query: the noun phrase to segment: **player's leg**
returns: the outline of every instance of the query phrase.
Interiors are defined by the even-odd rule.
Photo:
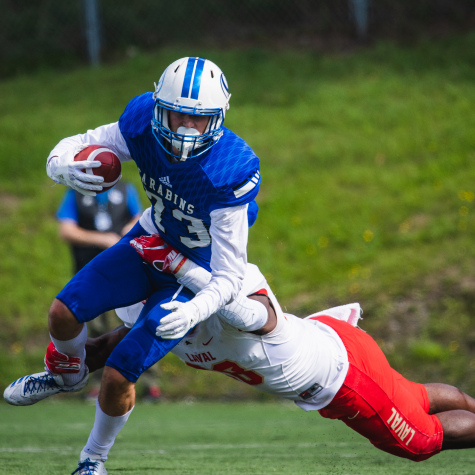
[[[423,389],[427,403],[423,405],[427,413],[436,416],[439,420],[443,429],[443,435],[442,450],[453,449],[471,448],[475,447],[475,399],[464,393],[456,387],[441,383],[428,383],[422,385],[410,382],[395,372],[398,383],[406,386],[411,393],[416,394]]]
[[[96,417],[93,429],[81,454],[81,461],[90,456],[105,461],[117,435],[127,420],[135,404],[135,383],[141,374],[165,355],[178,343],[181,339],[167,340],[161,339],[154,334],[162,317],[169,313],[161,308],[161,304],[169,301],[178,286],[168,286],[155,293],[148,299],[139,319],[132,329],[114,349],[106,364],[103,377],[101,389],[96,407]],[[190,291],[184,288],[175,299],[182,302],[188,301],[195,295]]]
[[[471,448],[475,447],[475,399],[464,393],[457,388],[453,386],[441,383],[434,383],[420,384],[414,383],[406,379],[394,370],[392,370],[394,380],[396,385],[404,387],[411,395],[415,397],[425,412],[438,418],[442,426],[443,432],[442,450],[453,449]]]
[[[443,412],[454,410],[463,410],[475,413],[475,399],[466,394],[457,388],[453,386],[441,383],[427,383],[423,385],[426,389],[429,399],[429,414],[437,414]]]
[[[439,420],[442,425],[443,431],[443,437],[442,450],[458,449],[471,448],[475,448],[475,414],[465,410],[452,410],[450,411],[442,412],[435,415]]]
[[[49,312],[49,329],[52,336],[62,340],[72,338],[82,330],[84,322],[90,321],[105,312],[120,307],[124,307],[142,300],[152,293],[152,287],[147,269],[138,255],[130,245],[130,241],[135,235],[145,232],[138,222],[131,231],[121,239],[118,243],[102,252],[75,275],[57,296]]]
[[[113,308],[123,307],[147,298],[153,290],[148,268],[129,244],[130,240],[137,235],[142,235],[145,230],[137,223],[134,228],[115,245],[101,253],[78,273],[73,278],[60,293],[51,308],[49,315],[49,326],[53,345],[49,347],[45,361],[49,370],[42,373],[38,373],[21,378],[10,385],[4,392],[5,401],[15,405],[29,405],[59,392],[81,390],[87,383],[87,369],[84,363],[87,330],[84,323]]]
[[[435,414],[442,424],[443,430],[443,439],[442,450],[453,449],[471,448],[475,447],[475,399],[464,393],[456,387],[440,383],[428,383],[423,385],[426,388],[429,399],[429,414]]]
[[[166,286],[153,294],[147,301],[139,318],[132,329],[114,349],[106,363],[99,400],[102,408],[108,414],[112,416],[125,413],[132,407],[134,401],[130,399],[119,401],[116,395],[122,392],[126,386],[134,385],[137,380],[142,373],[166,355],[182,339],[163,339],[156,336],[156,329],[160,322],[161,318],[170,312],[162,309],[161,305],[169,301],[178,288],[178,284]],[[176,297],[175,301],[186,302],[193,298],[194,294],[184,287]]]
[[[348,426],[368,439],[376,447],[388,453],[415,461],[422,461],[440,452],[443,441],[443,428],[439,419],[434,415],[429,414],[429,400],[425,386],[408,381],[391,368],[386,358],[374,340],[366,333],[342,321],[329,317],[316,318],[333,328],[340,337],[347,351],[349,362],[349,370],[342,387],[329,405],[319,411],[322,416],[341,420]]]

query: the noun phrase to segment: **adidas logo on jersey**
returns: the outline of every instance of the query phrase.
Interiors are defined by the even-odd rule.
[[[168,176],[159,178],[160,183],[156,189],[156,180],[150,176],[147,180],[147,175],[139,170],[145,191],[150,200],[154,200],[156,203],[159,199],[162,207],[163,206],[163,202],[160,197],[162,197],[166,200],[173,202],[180,209],[178,210],[186,211],[187,214],[192,215],[194,212],[194,205],[190,203],[171,191],[172,186]],[[170,187],[163,189],[163,184]]]
[[[172,185],[169,180],[169,176],[165,176],[167,177],[160,177],[159,180],[161,183],[167,186],[172,187]]]

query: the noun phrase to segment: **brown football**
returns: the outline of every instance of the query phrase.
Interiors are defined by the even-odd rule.
[[[104,181],[101,185],[103,186],[103,190],[98,192],[99,193],[105,192],[114,186],[121,179],[121,163],[116,154],[106,147],[99,145],[91,145],[86,148],[77,154],[74,159],[76,161],[91,160],[100,161],[103,166],[96,168],[82,169],[82,171],[86,173],[104,177]]]

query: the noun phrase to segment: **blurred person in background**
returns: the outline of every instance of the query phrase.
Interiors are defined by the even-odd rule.
[[[67,190],[59,207],[56,215],[59,223],[59,233],[62,239],[70,245],[73,259],[74,274],[78,273],[83,267],[103,251],[113,245],[134,226],[140,217],[143,210],[137,189],[133,184],[120,181],[111,189],[95,196],[84,195],[72,189]],[[87,324],[91,337],[97,337],[112,330],[119,322],[113,312],[109,310]],[[156,367],[152,367],[144,375],[141,381],[145,387],[144,398],[150,401],[158,401],[161,395],[158,383],[158,376]],[[98,397],[102,371],[97,371],[91,378],[92,386],[85,399],[94,400]]]
[[[103,251],[116,243],[131,229],[141,216],[143,210],[137,190],[132,183],[119,182],[111,189],[95,196],[84,195],[72,189],[67,190],[56,214],[59,225],[59,231],[61,238],[69,244],[72,252],[75,274],[81,270],[84,266]]]

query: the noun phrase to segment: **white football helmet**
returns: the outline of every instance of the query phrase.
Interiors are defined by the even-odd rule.
[[[152,128],[154,135],[163,149],[168,153],[180,161],[199,156],[211,148],[219,139],[222,135],[222,127],[226,112],[229,108],[230,96],[226,79],[220,68],[208,60],[196,57],[186,57],[173,62],[164,72],[155,88],[153,96],[155,101],[154,114],[152,121]],[[188,129],[180,126],[178,132],[172,132],[169,127],[169,110],[192,115],[210,116],[205,132],[201,134],[194,129]],[[173,153],[173,147],[178,150],[179,154]]]

